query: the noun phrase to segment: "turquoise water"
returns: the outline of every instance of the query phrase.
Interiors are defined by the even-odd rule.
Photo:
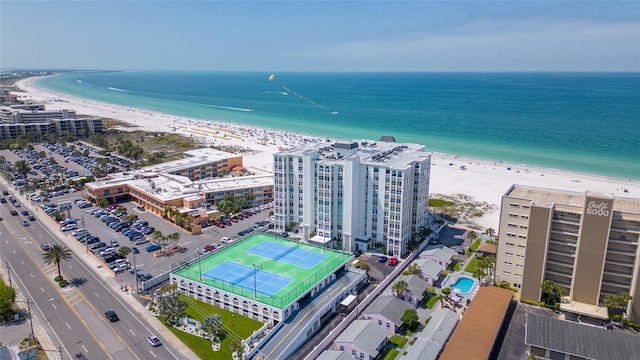
[[[449,287],[460,290],[460,294],[466,294],[470,293],[473,288],[475,284],[475,280],[467,277],[459,277],[456,281],[456,282]]]
[[[424,144],[428,150],[490,160],[560,169],[627,179],[640,179],[640,73],[288,73],[276,74],[273,81],[268,81],[269,73],[244,72],[70,72],[36,81],[38,86],[79,97],[198,119],[222,121],[344,139],[377,139],[383,135],[394,135],[398,141]]]

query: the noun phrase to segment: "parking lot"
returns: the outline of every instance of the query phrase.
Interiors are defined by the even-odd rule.
[[[248,218],[223,228],[213,226],[206,228],[201,235],[192,235],[171,223],[143,210],[139,210],[133,203],[127,203],[117,204],[123,206],[127,209],[127,213],[137,215],[139,219],[147,221],[149,226],[161,231],[165,236],[172,233],[180,233],[179,243],[183,248],[182,252],[175,253],[160,257],[154,257],[152,252],[147,252],[145,247],[151,243],[135,245],[127,236],[109,227],[99,219],[86,212],[95,207],[80,208],[74,203],[82,198],[82,192],[61,195],[51,199],[56,204],[71,202],[70,217],[74,218],[78,229],[86,228],[90,234],[97,237],[103,242],[110,246],[112,240],[116,240],[119,246],[137,247],[139,253],[135,257],[135,268],[149,272],[152,276],[156,276],[171,269],[171,265],[187,258],[195,256],[198,249],[203,249],[206,245],[213,244],[220,246],[222,238],[238,239],[238,232],[248,228],[258,221],[263,221],[269,218],[269,211],[265,210]],[[31,201],[32,206],[37,207],[40,215],[48,218],[44,225],[50,227],[56,231],[60,231],[60,225],[51,218],[44,214],[44,210],[41,203]],[[116,275],[124,285],[135,286],[134,277],[129,271],[125,271]],[[65,236],[76,241],[72,234],[73,230],[64,231]],[[143,237],[153,241],[152,235],[146,235]],[[96,257],[100,260],[99,251],[96,251]],[[127,257],[133,262],[133,254]]]

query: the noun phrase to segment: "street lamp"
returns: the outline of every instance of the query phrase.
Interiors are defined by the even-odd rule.
[[[259,266],[254,263],[253,265],[254,269],[254,298],[257,298],[257,282],[256,278],[257,268]]]

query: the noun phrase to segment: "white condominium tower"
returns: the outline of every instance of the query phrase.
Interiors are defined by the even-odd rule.
[[[303,241],[322,246],[336,246],[346,251],[370,249],[374,247],[386,248],[388,255],[402,256],[406,249],[407,244],[422,226],[427,226],[430,168],[431,154],[426,152],[423,145],[396,143],[394,137],[382,137],[380,141],[361,141],[325,143],[283,151],[274,155],[274,202],[275,228],[282,231],[295,228]]]

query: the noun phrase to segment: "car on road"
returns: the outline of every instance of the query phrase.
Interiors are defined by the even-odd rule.
[[[29,221],[34,221],[37,219],[33,216],[30,216],[28,217]]]
[[[388,258],[387,256],[380,256],[378,260],[379,263],[383,263],[387,262]]]
[[[116,313],[112,310],[109,310],[105,312],[105,314],[106,318],[111,322],[115,322],[119,320],[119,319]]]
[[[42,246],[40,246],[42,250],[46,251],[50,250],[51,247],[50,244],[46,243],[42,244],[40,245]]]
[[[10,213],[12,216],[17,216],[18,214],[19,213],[15,210],[11,210]]]
[[[157,336],[153,335],[149,336],[146,339],[149,343],[151,346],[156,347],[162,345],[162,344],[160,340]]]
[[[29,222],[25,220],[22,221],[22,226],[29,226]]]
[[[22,210],[22,215],[27,216],[29,216],[29,214],[27,210]]]

